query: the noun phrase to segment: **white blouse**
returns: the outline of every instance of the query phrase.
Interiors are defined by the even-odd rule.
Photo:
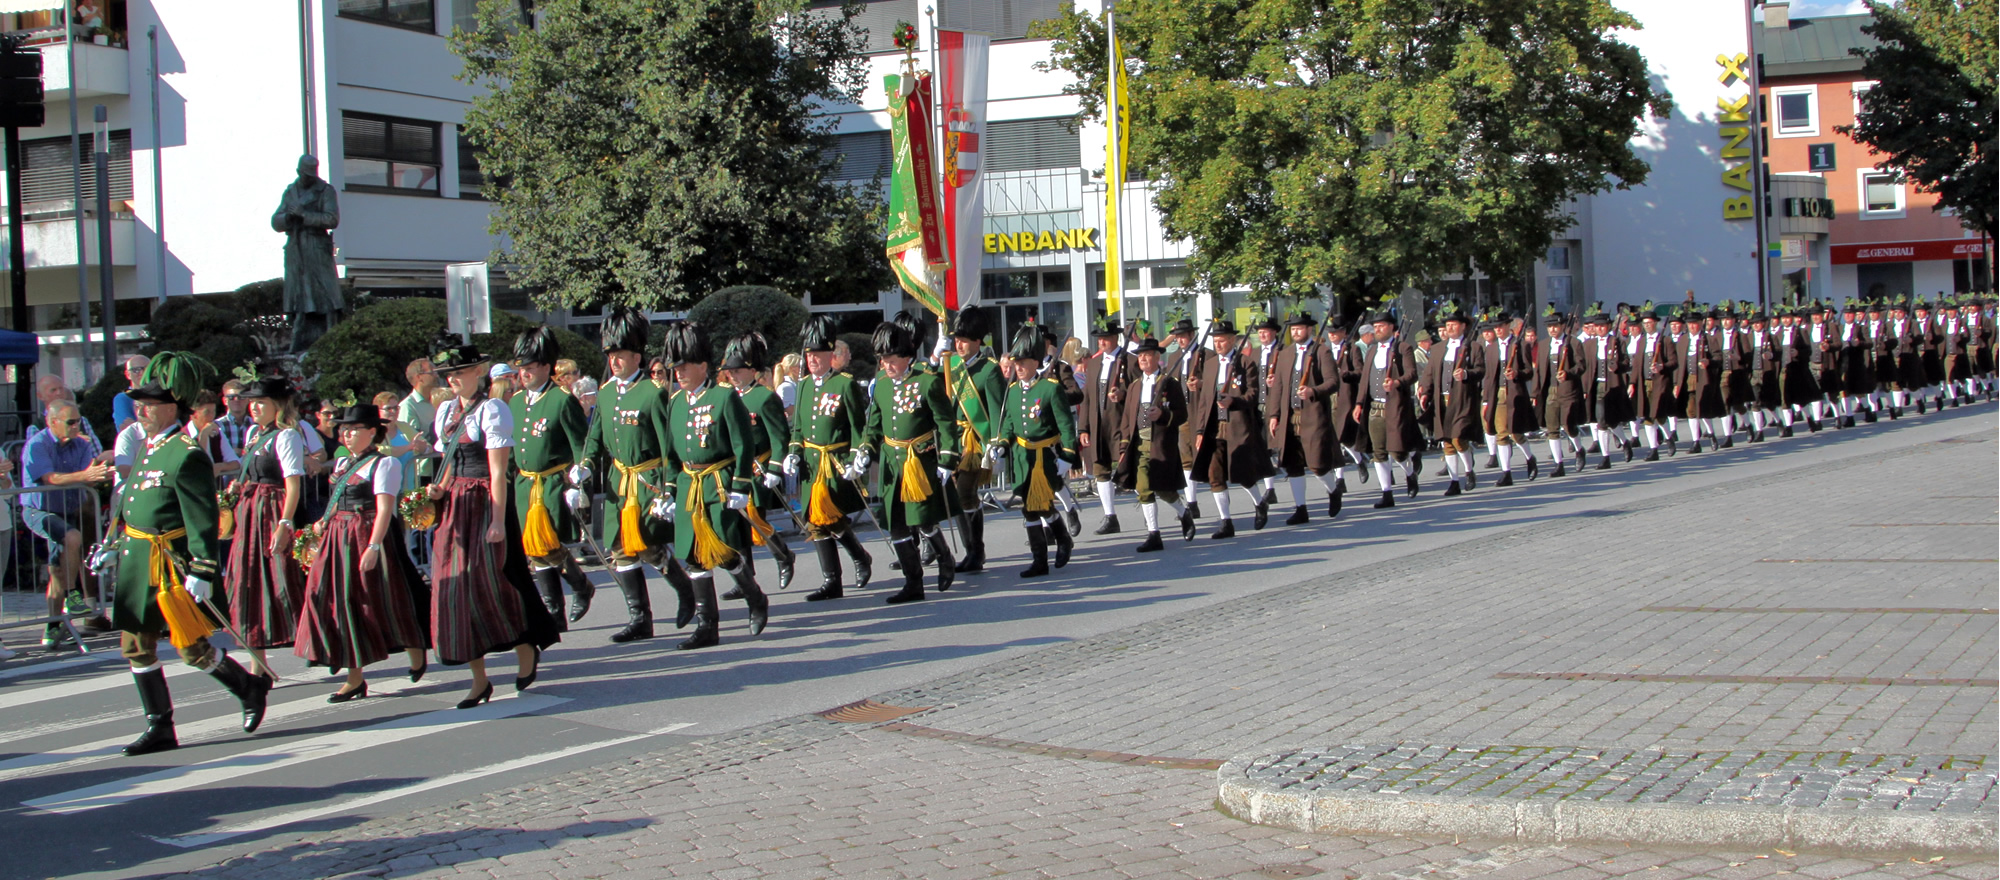
[[[510,448],[513,444],[514,425],[510,408],[499,400],[487,398],[466,418],[459,428],[463,435],[474,441],[482,441],[485,449]],[[446,432],[464,404],[455,396],[441,404],[434,419],[433,430],[442,442],[451,442]]]
[[[304,463],[306,454],[303,428],[280,430],[271,442],[273,451],[279,463],[281,477],[304,476]],[[246,449],[253,447],[262,438],[264,429],[253,425],[245,441]]]

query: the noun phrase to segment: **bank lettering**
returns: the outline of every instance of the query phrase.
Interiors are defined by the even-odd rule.
[[[1751,178],[1753,151],[1748,144],[1755,128],[1751,124],[1751,95],[1746,93],[1738,96],[1717,98],[1719,136],[1722,142],[1721,156],[1725,160],[1743,160],[1729,164],[1721,174],[1721,182],[1727,187],[1747,193],[1754,191]],[[1739,84],[1748,87],[1747,67],[1749,60],[1747,53],[1739,53],[1735,56],[1718,55],[1715,60],[1722,70],[1717,79],[1725,86]],[[1751,195],[1724,195],[1722,211],[1725,220],[1753,219],[1754,215],[1754,201]]]
[[[1014,233],[988,233],[983,236],[984,252],[991,254],[1011,252],[1030,252],[1098,248],[1096,238],[1098,230],[1094,228],[1080,229],[1029,231]]]

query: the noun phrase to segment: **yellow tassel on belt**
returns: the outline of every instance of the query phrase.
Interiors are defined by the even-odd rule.
[[[663,459],[653,458],[628,467],[614,458],[611,463],[620,475],[618,491],[622,500],[620,515],[620,553],[626,557],[636,557],[648,549],[640,530],[640,507],[637,490],[640,484],[640,474],[659,468]]]
[[[985,470],[985,455],[986,447],[971,422],[963,422],[963,429],[961,437],[961,456],[956,470],[960,471],[977,472]]]
[[[1047,453],[1060,439],[1059,435],[1033,441],[1016,437],[1016,444],[1034,452],[1034,457],[1030,465],[1029,482],[1024,509],[1031,512],[1052,510],[1055,491],[1049,482],[1047,470],[1043,466]]]
[[[812,480],[812,487],[808,496],[807,512],[809,522],[817,526],[828,526],[838,522],[845,516],[832,499],[829,483],[834,474],[832,453],[848,446],[847,442],[839,442],[823,445],[805,441],[804,446],[819,453],[817,465]]]
[[[713,476],[719,498],[727,498],[728,493],[722,478],[722,472],[734,459],[724,459],[714,463],[699,467],[688,467],[687,472],[690,477],[689,498],[685,499],[687,509],[694,522],[693,561],[705,570],[728,566],[736,558],[737,552],[724,543],[715,531],[706,511],[707,503],[700,485],[703,479]]]
[[[919,455],[921,446],[934,440],[937,432],[933,431],[908,440],[884,438],[884,442],[890,446],[904,450],[905,457],[898,483],[900,500],[907,503],[918,503],[928,500],[932,494],[930,476]]]
[[[181,650],[212,634],[213,628],[192,597],[180,589],[181,579],[174,565],[171,554],[171,542],[188,534],[184,527],[160,534],[151,534],[127,525],[124,530],[125,536],[147,541],[149,545],[148,563],[150,580],[157,587],[156,600],[168,627],[170,642]]]
[[[523,469],[519,472],[531,480],[529,491],[530,501],[526,519],[522,526],[523,548],[526,555],[532,558],[542,558],[552,555],[563,546],[555,530],[552,516],[544,501],[542,488],[544,479],[560,473],[568,467],[567,462],[547,469],[536,471]]]

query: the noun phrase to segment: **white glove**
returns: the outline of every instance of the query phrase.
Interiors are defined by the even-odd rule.
[[[1061,478],[1066,477],[1071,468],[1068,462],[1059,457],[1055,458],[1055,470],[1058,477]]]
[[[210,600],[213,590],[213,585],[199,576],[189,575],[184,582],[184,590],[198,602],[206,603]]]
[[[802,468],[802,461],[800,456],[796,454],[791,454],[784,459],[782,468],[785,475],[790,476],[797,476]]]
[[[943,467],[938,467],[936,472],[942,485],[949,485],[952,480],[952,471]]]
[[[564,503],[573,511],[581,512],[585,508],[586,500],[580,489],[570,488],[563,492]]]
[[[997,444],[989,447],[987,452],[989,459],[997,465],[999,463],[1005,460],[1007,451],[1005,447]]]
[[[727,508],[740,511],[747,509],[749,502],[748,496],[744,493],[732,492],[727,495]]]
[[[591,470],[585,464],[575,464],[567,472],[568,482],[574,486],[581,486],[591,478]]]
[[[865,453],[856,454],[849,466],[841,473],[845,479],[851,482],[858,482],[865,478],[867,471],[867,459]]]
[[[865,448],[857,451],[852,460],[851,471],[865,476],[872,461],[872,456],[869,450]]]
[[[767,471],[762,478],[763,485],[768,489],[776,490],[783,484],[785,475],[775,471]]]
[[[667,522],[672,522],[676,511],[676,505],[673,499],[663,496],[655,499],[650,508],[650,514],[657,519]]]

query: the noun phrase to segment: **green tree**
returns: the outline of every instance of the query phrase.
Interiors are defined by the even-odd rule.
[[[1849,50],[1864,59],[1864,75],[1877,83],[1862,93],[1855,124],[1835,129],[1887,156],[1881,164],[1896,170],[1920,191],[1937,194],[1934,210],[1954,209],[1965,226],[1991,237],[1996,235],[1996,203],[2000,203],[2000,180],[1996,180],[1996,61],[1996,12],[1993,0],[1903,0],[1899,5],[1867,0],[1874,21],[1861,29],[1880,42],[1876,47]]]
[[[465,59],[464,80],[490,88],[466,111],[466,132],[479,150],[494,231],[511,243],[493,259],[508,264],[519,283],[541,287],[535,301],[546,309],[615,301],[650,309],[686,307],[706,292],[740,284],[762,284],[844,300],[884,289],[892,283],[882,249],[879,195],[826,179],[834,118],[813,113],[816,106],[857,104],[864,81],[862,33],[851,23],[859,4],[805,13],[805,0],[547,0],[535,4],[533,27],[519,27],[515,0],[482,0],[477,31],[456,33],[452,44]]]
[[[322,398],[338,399],[351,392],[362,401],[384,390],[408,393],[403,370],[411,360],[430,355],[433,344],[448,324],[444,300],[421,298],[379,300],[356,310],[351,316],[312,344],[301,364],[314,392]],[[512,313],[496,310],[492,314],[493,333],[475,334],[472,341],[485,355],[497,359],[511,358],[515,336],[533,324]],[[597,345],[566,329],[556,330],[561,356],[575,360],[584,375],[601,376],[605,361]]]
[[[704,298],[689,311],[688,317],[699,323],[709,335],[719,356],[730,338],[753,331],[763,333],[774,356],[799,350],[802,326],[809,316],[809,310],[798,300],[774,288],[754,286],[738,286],[717,291]]]
[[[1515,280],[1571,220],[1568,203],[1584,194],[1641,184],[1650,170],[1629,145],[1647,111],[1664,116],[1671,103],[1650,87],[1642,56],[1611,33],[1639,23],[1604,0],[1373,0],[1127,0],[1118,5],[1117,29],[1128,72],[1131,165],[1151,177],[1167,233],[1194,242],[1190,265],[1200,285],[1247,285],[1258,298],[1315,296],[1322,285],[1338,293],[1348,310],[1475,264],[1496,277]],[[1102,20],[1073,11],[1036,24],[1033,33],[1054,39],[1050,67],[1072,71],[1087,115],[1100,117],[1108,53]]]
[[[282,279],[275,279],[246,285],[232,292],[168,298],[153,310],[148,325],[149,342],[142,352],[149,355],[162,351],[186,351],[201,356],[213,364],[225,380],[235,367],[258,363],[265,353],[256,340],[256,328],[251,323],[260,316],[282,315]]]

